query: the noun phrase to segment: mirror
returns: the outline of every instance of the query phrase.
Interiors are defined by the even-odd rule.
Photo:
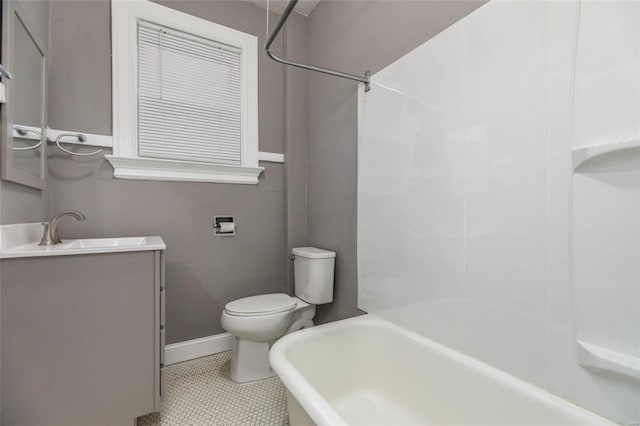
[[[45,104],[45,53],[39,42],[34,38],[28,24],[24,19],[17,2],[3,1],[2,63],[11,71],[13,79],[3,79],[7,94],[7,103],[2,106],[2,179],[40,189],[45,189],[46,137],[44,108]]]

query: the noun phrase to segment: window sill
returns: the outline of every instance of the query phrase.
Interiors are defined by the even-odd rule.
[[[264,167],[253,167],[224,165],[160,159],[120,157],[110,155],[104,156],[111,164],[114,169],[114,177],[125,179],[160,181],[179,181],[245,184],[257,184],[259,175],[264,171]]]

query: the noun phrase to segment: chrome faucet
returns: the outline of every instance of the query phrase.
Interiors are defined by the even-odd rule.
[[[61,243],[61,239],[58,232],[58,224],[61,219],[66,216],[71,216],[80,221],[87,219],[81,212],[73,210],[66,210],[58,213],[48,222],[41,223],[44,227],[44,233],[42,238],[39,244],[41,246],[49,246]]]

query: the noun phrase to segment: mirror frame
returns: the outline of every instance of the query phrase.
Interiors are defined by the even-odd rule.
[[[41,173],[40,177],[36,176],[13,167],[13,124],[11,103],[12,97],[12,79],[2,78],[6,93],[6,102],[1,107],[0,122],[2,129],[0,138],[2,146],[1,173],[2,179],[30,187],[42,190],[46,189],[47,159],[46,112],[46,84],[47,80],[46,73],[47,50],[42,40],[38,40],[34,33],[33,28],[19,2],[12,0],[2,0],[2,50],[1,63],[12,72],[13,40],[13,26],[19,24],[14,20],[19,19],[42,56],[42,96],[41,115],[42,119],[41,126],[41,162],[40,167]],[[14,72],[14,79],[17,77]]]

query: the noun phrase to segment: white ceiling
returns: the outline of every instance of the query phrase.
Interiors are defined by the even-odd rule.
[[[320,0],[300,0],[297,4],[294,10],[295,11],[305,16],[308,16]],[[285,8],[289,1],[290,0],[269,0],[269,10],[276,13],[281,14]],[[263,8],[267,9],[267,0],[245,0],[257,5]]]

